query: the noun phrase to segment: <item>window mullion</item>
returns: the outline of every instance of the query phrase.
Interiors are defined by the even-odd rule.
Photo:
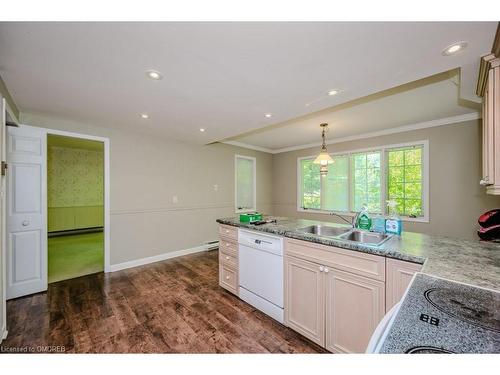
[[[381,153],[381,162],[380,166],[381,170],[380,177],[380,186],[381,192],[380,196],[381,200],[380,205],[381,203],[380,211],[383,215],[386,213],[385,208],[385,203],[388,199],[388,167],[387,162],[388,164],[387,150],[382,148]]]

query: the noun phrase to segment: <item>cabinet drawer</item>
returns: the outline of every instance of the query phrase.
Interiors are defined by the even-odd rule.
[[[219,233],[220,235],[228,238],[237,241],[238,237],[238,228],[226,225],[219,225]]]
[[[238,249],[238,244],[235,242],[226,238],[220,237],[219,240],[219,251],[226,254],[236,257],[237,257]]]
[[[233,268],[224,264],[219,264],[219,282],[220,286],[237,295],[238,284],[237,275],[237,271]]]
[[[322,265],[326,265],[344,271],[378,280],[385,281],[385,257],[367,254],[351,250],[347,250],[335,247],[322,245],[293,239],[287,239],[285,250],[286,255],[311,261]]]
[[[221,252],[219,252],[219,262],[224,265],[227,266],[237,269],[238,267],[238,260],[236,256]]]

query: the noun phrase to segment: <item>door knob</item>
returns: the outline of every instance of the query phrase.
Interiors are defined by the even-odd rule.
[[[328,273],[329,271],[329,269],[325,267],[324,270],[325,273]]]
[[[30,224],[29,220],[25,220],[22,222],[22,226],[28,226]]]
[[[319,266],[319,271],[322,272],[324,271],[324,267],[323,266]]]

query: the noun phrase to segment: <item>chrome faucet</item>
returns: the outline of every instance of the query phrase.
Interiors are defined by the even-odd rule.
[[[335,212],[331,211],[330,213],[329,211],[329,215],[337,217],[341,219],[352,226],[352,228],[356,228],[357,223],[360,213],[361,212],[356,212],[355,216],[354,217],[350,217],[350,220],[346,218],[346,217]]]

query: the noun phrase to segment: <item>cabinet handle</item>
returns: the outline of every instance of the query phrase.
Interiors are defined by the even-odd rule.
[[[226,280],[229,280],[230,278],[230,276],[226,276]]]
[[[329,269],[325,267],[324,270],[325,273],[328,273],[329,271]]]
[[[230,259],[229,256],[226,256],[225,259],[228,260]]]
[[[230,244],[228,243],[226,243],[226,247],[230,247]]]
[[[229,233],[229,229],[228,231],[226,228],[225,233]]]
[[[322,272],[324,271],[324,267],[323,266],[319,266],[319,271]]]

